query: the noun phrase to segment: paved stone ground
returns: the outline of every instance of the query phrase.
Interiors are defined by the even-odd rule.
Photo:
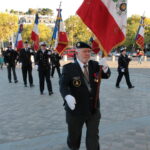
[[[49,96],[46,87],[44,95],[40,96],[38,81],[38,75],[36,70],[33,70],[34,81],[35,87],[32,88],[23,86],[21,70],[18,67],[17,72],[19,83],[8,83],[7,76],[7,71],[5,67],[3,70],[0,70],[0,150],[67,150],[66,141],[67,132],[65,120],[65,112],[62,107],[63,102],[59,92],[58,79],[57,72],[52,80],[54,95]],[[120,89],[115,89],[115,84],[117,76],[116,65],[112,65],[112,62],[108,62],[111,67],[112,74],[110,80],[103,80],[101,86],[101,107],[102,117],[100,125],[100,136],[101,150],[150,150],[150,98],[150,69],[147,68],[148,64],[144,68],[144,64],[137,68],[137,62],[133,62],[134,67],[130,69],[130,74],[131,80],[135,88],[133,89],[128,89],[124,79],[122,80]],[[84,127],[82,143],[80,150],[85,150],[85,129]]]

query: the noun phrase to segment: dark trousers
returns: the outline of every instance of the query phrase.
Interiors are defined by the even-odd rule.
[[[60,71],[60,67],[58,66],[54,66],[53,65],[52,70],[51,76],[53,77],[55,70],[56,67],[57,71],[57,72],[60,79],[61,74]]]
[[[25,85],[27,85],[27,75],[28,73],[29,84],[32,85],[33,83],[32,70],[32,66],[23,66],[22,69],[23,80]]]
[[[97,112],[89,117],[80,116],[76,116],[71,114],[67,112],[66,113],[66,121],[68,125],[68,132],[67,143],[69,148],[72,149],[78,150],[80,146],[81,141],[82,129],[85,122],[86,126],[86,129],[87,127],[86,134],[86,146],[87,150],[100,150],[99,141],[99,129],[100,117],[100,113],[98,110]]]
[[[44,86],[45,80],[46,78],[47,87],[49,92],[53,91],[52,90],[52,86],[50,78],[50,69],[44,69],[46,70],[40,69],[39,70],[39,78],[40,92],[43,92],[44,90]]]
[[[8,73],[8,79],[10,83],[11,81],[11,71],[12,69],[14,80],[15,81],[17,81],[17,77],[15,69],[15,66],[12,66],[8,65],[7,67]]]
[[[119,86],[120,83],[124,74],[126,81],[126,82],[128,86],[129,87],[133,86],[132,85],[130,81],[129,72],[127,71],[124,72],[118,71],[119,74],[117,79],[116,86]]]

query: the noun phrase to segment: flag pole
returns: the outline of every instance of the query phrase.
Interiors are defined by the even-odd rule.
[[[95,102],[94,105],[94,109],[96,109],[98,100],[100,95],[100,87],[102,76],[102,65],[100,65],[100,69],[98,73],[98,81],[97,85],[95,98],[94,101]],[[105,56],[103,51],[102,54],[102,58],[106,57]]]
[[[59,8],[57,10],[58,12],[55,24],[56,27],[56,23],[60,13],[59,11],[61,10],[62,1],[60,1]],[[53,34],[51,40],[50,49],[51,49],[53,45]],[[59,22],[58,27],[58,31],[59,33],[60,24]],[[54,28],[53,32],[54,34],[55,26]]]

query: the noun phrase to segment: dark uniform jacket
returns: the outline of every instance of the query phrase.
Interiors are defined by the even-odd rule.
[[[31,68],[32,65],[31,56],[34,55],[34,51],[29,48],[28,47],[26,51],[24,47],[23,49],[21,49],[19,57],[19,61],[22,63],[22,67],[26,67],[30,66]]]
[[[130,57],[129,59],[127,55],[124,56],[121,54],[118,59],[118,71],[121,71],[121,69],[125,69],[125,71],[128,71],[128,66],[130,61],[131,61]]]
[[[89,73],[90,83],[91,90],[88,90],[87,85],[86,87],[84,76],[82,71],[77,61],[74,62],[76,63],[71,63],[64,65],[61,78],[60,79],[60,92],[63,98],[64,98],[64,103],[66,111],[72,113],[72,114],[89,115],[93,112],[94,108],[95,99],[97,83],[98,83],[97,80],[98,76],[97,76],[100,69],[100,67],[96,61],[94,61],[90,60],[88,66]],[[76,100],[76,103],[75,110],[72,111],[68,106],[65,100],[65,96],[68,95],[68,94],[74,96]],[[102,78],[106,78],[106,79],[110,77],[110,69],[108,69],[107,73],[104,73],[102,70]],[[95,109],[99,109],[99,99],[98,101],[97,108]]]
[[[13,49],[7,49],[4,54],[4,62],[9,64],[11,66],[15,66],[18,59],[18,55],[17,51],[16,51]]]
[[[38,66],[38,70],[45,70],[50,69],[50,51],[49,50],[45,50],[43,54],[42,50],[39,50],[36,55],[36,60],[35,58],[36,63]]]
[[[62,57],[57,54],[54,53],[50,55],[52,56],[49,58],[51,58],[52,66],[60,67],[58,66],[60,66],[60,62],[59,62],[61,58]]]

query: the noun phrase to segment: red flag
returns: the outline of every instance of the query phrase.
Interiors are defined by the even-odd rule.
[[[127,5],[126,1],[128,0],[121,1],[111,0],[84,0],[84,1],[80,7],[77,11],[77,13],[82,20],[91,30],[94,34],[98,40],[100,48],[107,54],[115,47],[123,43],[125,39],[126,25],[126,17],[127,19],[126,10]]]
[[[31,38],[34,42],[34,50],[38,50],[39,46],[39,38],[38,25],[38,18],[39,20],[38,14],[36,14],[35,23],[34,21],[34,26],[33,30],[31,34]]]
[[[60,22],[59,29],[56,41],[57,42],[56,45],[56,49],[59,54],[61,54],[67,46],[68,45],[68,41],[67,34],[65,30],[64,24],[62,20]]]
[[[136,36],[136,43],[143,51],[144,47],[144,21],[145,17],[141,17],[140,25]]]
[[[23,28],[23,24],[20,24],[17,37],[16,40],[15,48],[16,46],[17,50],[18,51],[23,48],[23,42],[21,32],[22,34]]]
[[[100,49],[99,45],[95,38],[91,38],[90,40],[92,44],[92,46],[91,46],[93,51],[95,51],[93,52],[97,54],[100,50]]]

